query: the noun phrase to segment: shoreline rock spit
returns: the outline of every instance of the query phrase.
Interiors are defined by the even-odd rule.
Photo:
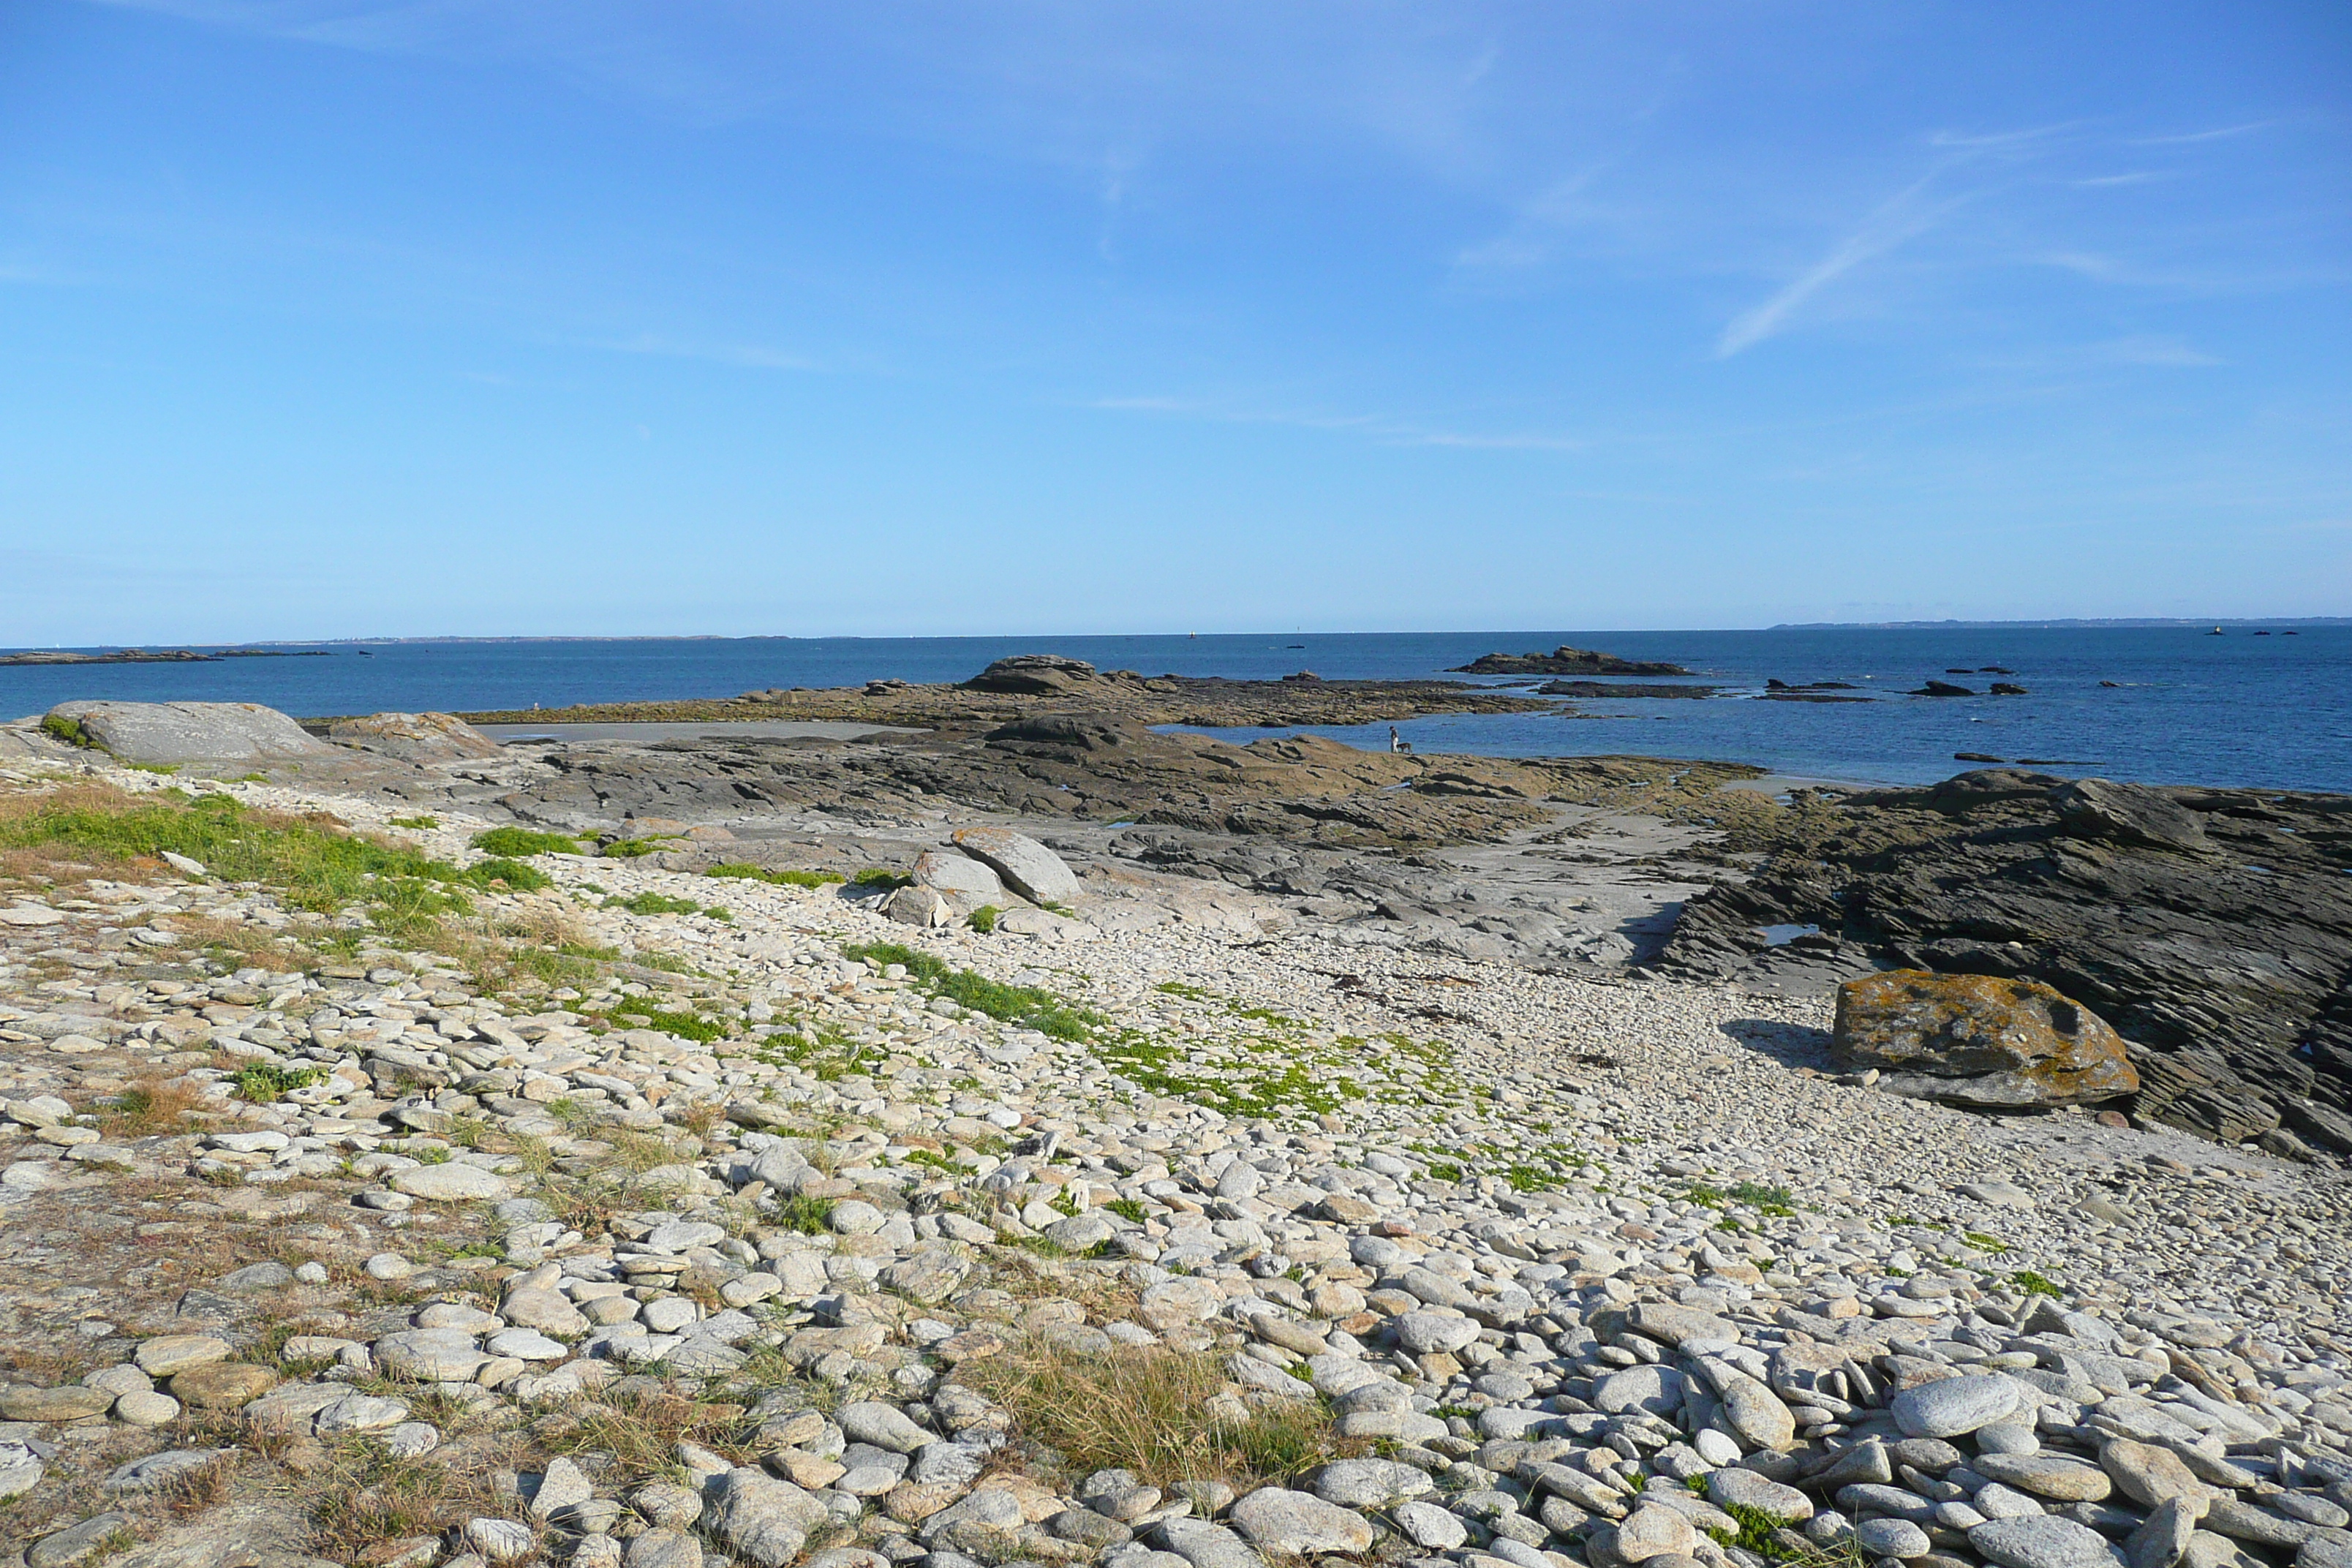
[[[1312,1558],[1483,1568],[1759,1568],[1787,1563],[2329,1568],[2352,1561],[2352,1196],[2340,1162],[2104,1123],[2081,1106],[1990,1118],[1872,1086],[1940,1076],[1939,1099],[2091,1100],[2168,1058],[2030,975],[1867,973],[1858,921],[1738,952],[1738,986],[1588,963],[1572,971],[1382,941],[1261,891],[1147,872],[929,790],[675,817],[521,818],[565,771],[489,752],[457,721],[385,715],[354,733],[380,746],[257,755],[267,720],[185,713],[78,720],[80,735],[217,735],[248,749],[132,768],[52,731],[0,737],[0,1534],[26,1565],[365,1563],[1250,1568]],[[1810,798],[1731,829],[1778,844],[1691,906],[1720,937],[1734,896],[1952,856],[1985,858],[2011,837],[2127,876],[2149,856],[2229,858],[2279,822],[2221,793],[2051,784],[1983,802]],[[832,883],[786,872],[889,832],[929,840],[919,872]],[[999,901],[1024,921],[908,921],[907,890]],[[1082,725],[1045,749],[1131,770],[1133,745]],[[1404,794],[1438,778],[1591,781],[1420,758]],[[712,765],[692,747],[613,748],[662,780]],[[1605,789],[1672,815],[1679,799],[1605,770]],[[1509,799],[1581,824],[1615,820],[1533,790]],[[1034,762],[999,742],[953,788]],[[898,779],[951,753],[910,746]]]

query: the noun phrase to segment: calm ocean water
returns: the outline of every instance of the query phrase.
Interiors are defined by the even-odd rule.
[[[1820,704],[1724,699],[1579,701],[1583,717],[1472,716],[1411,721],[1399,728],[1419,749],[1507,755],[1631,753],[1747,762],[1796,775],[1922,783],[1965,769],[1955,752],[2063,761],[2047,771],[2132,780],[2352,792],[2352,626],[2264,636],[2239,626],[2218,637],[2189,628],[1842,629],[1692,632],[1584,632],[881,639],[564,640],[333,645],[324,658],[238,658],[213,664],[0,668],[0,714],[28,715],[71,698],[258,701],[301,716],[394,710],[511,709],[631,699],[727,697],[754,688],[848,685],[887,676],[921,682],[961,679],[1008,653],[1057,652],[1110,668],[1261,679],[1308,668],[1327,678],[1424,678],[1488,651],[1549,648],[1561,643],[1684,664],[1704,680],[1753,693],[1768,679],[1850,681],[1879,701]],[[1996,678],[2027,686],[2029,697],[1934,700],[1894,696],[1932,677],[1981,689]],[[1387,726],[1318,731],[1356,744],[1386,745]],[[2015,671],[2009,678],[1945,673],[1994,665]],[[1244,741],[1270,731],[1215,731]]]

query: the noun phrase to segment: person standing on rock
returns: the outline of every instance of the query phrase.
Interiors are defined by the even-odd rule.
[[[1389,748],[1392,753],[1412,754],[1412,745],[1402,739],[1396,726],[1391,725],[1390,729]]]

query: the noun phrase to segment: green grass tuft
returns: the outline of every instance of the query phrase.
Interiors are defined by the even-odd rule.
[[[580,843],[570,836],[531,830],[509,826],[488,830],[475,836],[471,841],[472,847],[493,856],[509,858],[551,853],[579,854]],[[424,822],[430,824],[432,819],[426,817]]]
[[[967,917],[967,925],[974,931],[982,934],[992,934],[996,928],[999,917],[1003,912],[999,907],[988,904],[974,910]]]
[[[773,870],[748,863],[728,863],[708,868],[705,876],[755,880],[775,885],[815,889],[845,881],[840,874],[825,871],[793,869]]]
[[[639,915],[677,914],[688,914],[699,912],[703,907],[694,900],[676,898],[651,891],[615,900],[619,907]]]

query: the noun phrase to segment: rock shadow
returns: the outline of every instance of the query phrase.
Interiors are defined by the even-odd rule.
[[[1720,1026],[1722,1032],[1746,1048],[1768,1057],[1788,1067],[1830,1070],[1832,1034],[1828,1029],[1769,1019],[1742,1018],[1728,1021]]]

